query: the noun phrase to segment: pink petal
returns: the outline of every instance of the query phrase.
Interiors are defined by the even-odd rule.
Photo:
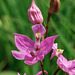
[[[71,60],[67,62],[69,63],[66,65],[70,67],[68,68],[75,68],[75,60]]]
[[[69,73],[69,75],[74,75],[75,73],[75,60],[67,61],[67,59],[62,55],[61,54],[58,58],[57,63],[60,68],[65,72]]]
[[[28,61],[31,61],[35,58],[30,55],[25,55],[24,59]]]
[[[53,50],[50,60],[55,56],[56,56],[57,44],[58,43],[54,43],[52,47]]]
[[[75,60],[73,60],[71,61],[73,66],[70,67],[75,67]]]
[[[56,50],[53,50],[50,60],[55,56],[56,56]]]
[[[57,43],[54,43],[52,49],[57,50],[58,48],[57,49],[58,45]]]
[[[44,58],[44,55],[42,54],[43,55],[38,55],[37,58],[37,60],[41,60],[41,62]]]
[[[15,33],[14,36],[15,34],[15,43],[18,49],[22,51],[27,50],[27,51],[30,50],[32,49],[30,48],[34,48],[34,44],[35,42],[28,37],[27,36]]]
[[[69,68],[73,68],[73,67],[75,63],[72,65],[72,61],[68,61],[67,65]]]
[[[69,75],[75,75],[71,72],[69,72]]]
[[[41,24],[37,24],[33,26],[32,25],[32,29],[36,37],[36,33],[41,33],[41,38],[42,36],[42,34],[43,36],[46,31],[43,25]]]
[[[20,73],[17,74],[20,75]]]
[[[17,59],[20,60],[24,60],[25,54],[24,52],[14,51],[12,51],[12,55]]]
[[[45,53],[44,55],[45,55],[51,51],[55,38],[59,37],[58,36],[57,34],[56,36],[52,36],[47,38],[42,41],[40,45],[42,52],[46,52]]]
[[[61,57],[58,57],[57,63],[60,68],[64,71],[68,73],[69,69],[68,71],[68,65],[67,67],[68,62],[66,58],[62,55],[59,56]]]
[[[29,65],[31,65],[35,64],[38,60],[37,61],[35,57],[32,61],[25,60],[27,61],[23,62]]]
[[[17,74],[20,75],[20,73]],[[26,73],[23,74],[26,75]]]
[[[23,74],[26,75],[26,73]]]
[[[60,55],[59,58],[65,63],[69,62],[68,61],[63,55]]]
[[[36,74],[37,75],[41,75],[42,73],[42,71],[41,71]],[[48,75],[48,72],[44,70],[44,73],[46,73],[46,75]]]
[[[75,66],[74,68],[69,70],[69,74],[71,75],[75,75]]]

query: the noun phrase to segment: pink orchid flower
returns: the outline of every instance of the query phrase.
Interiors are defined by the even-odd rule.
[[[32,0],[32,2],[28,10],[28,14],[29,20],[30,20],[32,24],[40,24],[41,22],[41,25],[43,21],[43,17],[42,14],[40,10],[36,5],[34,1],[35,0]]]
[[[42,71],[41,71],[36,74],[37,75],[41,75],[42,73]],[[46,75],[48,75],[48,72],[44,70],[44,73],[46,73]]]
[[[68,61],[63,55],[60,55],[58,58],[57,62],[58,66],[65,72],[70,74],[68,75],[75,75],[75,60]]]
[[[50,60],[55,56],[59,57],[63,52],[65,50],[58,49],[58,44],[56,43],[52,45],[54,46],[52,48],[53,50]]]
[[[15,43],[17,47],[20,51],[21,52],[17,51],[13,51],[12,49],[12,53],[15,58],[19,60],[25,60],[25,63],[29,65],[31,65],[35,63],[39,60],[41,60],[39,61],[43,60],[45,55],[51,51],[55,38],[59,36],[58,35],[49,37],[40,42],[40,38],[44,35],[45,31],[45,27],[44,29],[43,25],[39,24],[32,26],[32,29],[34,33],[36,40],[35,42],[28,37],[24,35],[14,33],[16,34],[14,34],[15,36]]]
[[[20,73],[17,74],[20,75]],[[26,75],[26,73],[23,74]]]

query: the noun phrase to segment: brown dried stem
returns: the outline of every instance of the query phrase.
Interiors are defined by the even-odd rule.
[[[45,75],[44,72],[44,68],[43,59],[41,62],[42,74]]]
[[[45,38],[47,38],[47,37],[49,26],[51,14],[49,13],[48,12],[47,22],[46,29],[46,33]]]
[[[56,75],[57,73],[60,69],[59,66],[55,71],[53,75]]]

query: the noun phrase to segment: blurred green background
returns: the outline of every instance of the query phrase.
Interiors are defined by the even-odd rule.
[[[39,62],[35,64],[30,66],[25,64],[24,65],[24,61],[22,61],[15,59],[12,55],[11,50],[18,50],[15,45],[14,37],[13,33],[17,33],[26,35],[32,39],[34,40],[35,39],[34,36],[33,32],[31,28],[32,25],[28,18],[27,13],[27,11],[30,5],[32,0],[0,0],[0,75],[17,75],[17,72],[20,72],[21,75],[25,72],[28,74],[26,75],[34,75],[41,70],[40,63],[41,62]],[[75,59],[75,1],[73,0],[61,0],[61,8],[59,12],[59,13],[56,14],[51,16],[51,20],[50,25],[48,36],[57,35],[58,33],[59,37],[58,37],[55,42],[57,42],[59,46],[59,48],[64,49],[64,51],[63,55],[69,60],[71,60]],[[56,69],[57,67],[56,60],[57,62],[57,57],[54,57],[50,62],[50,57],[51,53],[50,53],[45,56],[44,65],[44,69],[49,72],[48,73],[49,75],[53,75],[53,73]],[[35,2],[42,12],[44,19],[45,24],[47,21],[48,11],[50,0],[35,0]],[[60,70],[57,75],[69,75],[65,73],[61,70]]]

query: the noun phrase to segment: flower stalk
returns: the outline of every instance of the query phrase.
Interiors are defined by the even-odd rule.
[[[53,75],[56,75],[57,73],[60,69],[58,66],[57,69],[55,71]]]
[[[41,62],[42,74],[45,75],[44,72],[44,68],[43,59]]]
[[[41,62],[42,74],[45,75],[44,72],[44,58]],[[44,36],[42,36],[42,42],[44,40]]]
[[[47,37],[49,26],[51,14],[49,13],[48,12],[47,22],[46,29],[46,33],[45,38],[47,38]]]

